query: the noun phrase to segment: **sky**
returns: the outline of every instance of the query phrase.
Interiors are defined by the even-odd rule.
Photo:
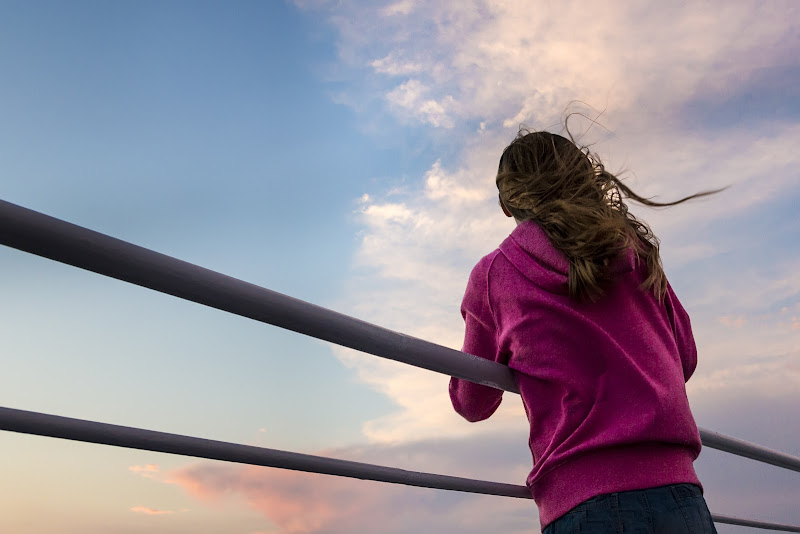
[[[692,319],[700,363],[686,390],[699,426],[800,456],[800,150],[800,6],[795,1],[713,1],[701,3],[602,1],[416,1],[62,2],[1,0],[0,10],[0,198],[280,292],[450,347],[460,348],[464,329],[458,309],[471,267],[514,229],[497,207],[494,173],[499,155],[521,126],[560,132],[567,114],[571,131],[639,194],[665,201],[730,184],[718,195],[660,211],[628,204],[659,236],[665,273]],[[519,398],[510,394],[490,420],[470,425],[453,412],[447,396],[448,377],[362,354],[0,246],[1,406],[430,472],[522,484],[531,466],[525,415]],[[533,501],[462,494],[194,459],[0,432],[0,532],[307,534],[539,532]],[[800,525],[800,479],[796,473],[706,448],[695,463],[711,512]],[[719,534],[752,532],[747,528],[718,525]]]

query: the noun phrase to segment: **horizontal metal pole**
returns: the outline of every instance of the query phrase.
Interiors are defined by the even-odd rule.
[[[753,459],[762,462],[771,464],[779,467],[800,472],[800,458],[756,444],[735,438],[716,432],[707,429],[699,428],[700,435],[704,446],[737,455]]]
[[[222,310],[378,356],[515,393],[519,392],[511,370],[505,366],[417,338],[406,335],[242,281],[52,217],[0,200],[0,243],[7,246]],[[800,458],[700,428],[702,445],[800,472]]]
[[[524,486],[411,471],[389,467],[219,441],[97,422],[16,409],[0,407],[0,429],[9,431],[106,445],[261,466],[332,475],[413,486],[528,499],[532,498],[528,489]]]
[[[389,467],[206,439],[65,417],[4,407],[0,407],[0,430],[92,443],[252,465],[262,466],[429,488],[518,498],[531,499],[531,495],[527,487],[523,486],[434,474],[410,471]],[[800,533],[800,527],[769,523],[713,514],[712,518],[715,522]]]
[[[509,368],[484,359],[400,333],[236,279],[184,261],[0,200],[0,243],[17,249],[215,308],[371,354],[516,393],[519,391]]]
[[[776,531],[780,531],[800,533],[800,526],[796,526],[752,520],[717,514],[712,514],[712,518],[714,522],[763,529]]]

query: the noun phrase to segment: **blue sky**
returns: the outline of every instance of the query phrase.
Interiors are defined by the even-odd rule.
[[[558,131],[566,109],[598,115],[603,128],[576,117],[570,126],[642,195],[670,199],[732,183],[724,194],[666,211],[630,205],[662,239],[662,256],[668,278],[691,315],[701,360],[687,391],[699,425],[799,455],[800,279],[798,72],[800,13],[794,2],[714,2],[698,7],[626,2],[601,3],[591,12],[571,2],[535,5],[528,2],[301,2],[2,2],[0,10],[0,198],[285,293],[458,349],[463,332],[458,307],[470,268],[512,229],[497,209],[492,171],[519,124]],[[1,247],[2,405],[128,425],[463,476],[521,483],[530,468],[522,403],[510,396],[492,420],[471,426],[453,413],[446,395],[447,377],[409,368]],[[0,530],[15,531],[288,533],[391,532],[536,532],[538,520],[532,503],[257,469],[2,433],[2,493],[10,496]],[[794,474],[706,449],[696,463],[712,512],[799,524],[800,483]],[[720,525],[720,534],[748,530]]]

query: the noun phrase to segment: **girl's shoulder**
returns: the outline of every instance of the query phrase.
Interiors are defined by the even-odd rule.
[[[498,257],[501,253],[500,249],[498,248],[481,258],[473,268],[469,278],[469,287],[475,289],[485,289],[488,284],[488,277],[493,265]]]

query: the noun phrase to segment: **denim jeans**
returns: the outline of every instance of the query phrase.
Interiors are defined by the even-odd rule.
[[[642,490],[621,492],[602,495],[590,499],[580,504],[544,528],[543,534],[694,534],[717,534],[709,511],[699,487],[692,484],[676,484]]]

